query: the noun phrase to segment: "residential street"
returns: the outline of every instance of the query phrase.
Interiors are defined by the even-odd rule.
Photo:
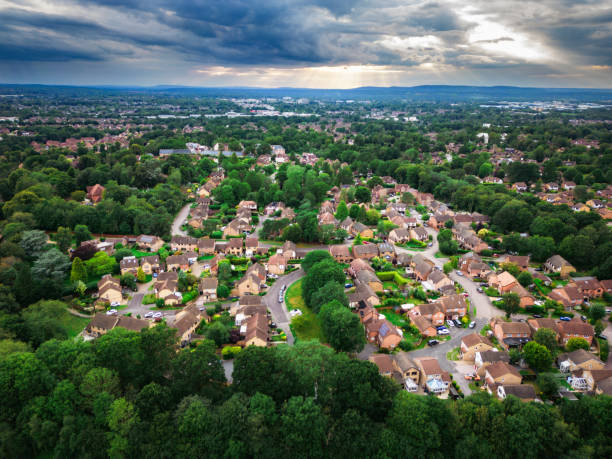
[[[271,313],[273,319],[279,328],[283,329],[287,336],[287,344],[291,345],[295,342],[289,326],[290,320],[285,302],[279,303],[278,298],[279,293],[283,285],[288,287],[305,275],[304,271],[300,268],[300,269],[284,276],[279,277],[263,297],[264,301]]]
[[[184,236],[188,234],[180,228],[185,222],[190,210],[191,204],[187,204],[181,209],[174,220],[172,224],[171,233],[173,235],[177,235]]]

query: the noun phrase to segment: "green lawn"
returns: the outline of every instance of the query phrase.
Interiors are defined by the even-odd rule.
[[[302,315],[292,319],[291,324],[291,328],[295,336],[296,340],[309,340],[316,339],[323,343],[326,341],[322,331],[319,318],[305,304],[302,295],[302,280],[299,280],[290,286],[287,290],[285,297],[288,310],[298,309],[302,311]]]
[[[68,338],[73,338],[77,336],[85,327],[91,320],[90,318],[85,318],[77,317],[67,312],[62,320],[62,323],[66,329],[68,334]]]
[[[145,256],[156,255],[156,252],[146,252],[138,250],[134,248],[132,248],[131,251],[134,256],[138,258],[144,257]]]
[[[392,310],[382,310],[378,311],[382,313],[389,321],[390,322],[396,326],[401,327],[408,325],[408,320],[403,316],[397,313]]]

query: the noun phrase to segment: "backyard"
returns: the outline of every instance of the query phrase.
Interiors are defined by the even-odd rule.
[[[61,318],[61,323],[67,333],[68,338],[73,338],[77,336],[85,327],[91,320],[90,318],[85,318],[76,316],[71,314],[66,311],[65,315]]]
[[[314,339],[318,340],[322,343],[326,341],[322,331],[319,318],[305,304],[302,295],[302,280],[299,280],[290,286],[287,290],[285,297],[288,310],[300,309],[302,314],[292,319],[291,324],[291,328],[296,340],[310,340]]]

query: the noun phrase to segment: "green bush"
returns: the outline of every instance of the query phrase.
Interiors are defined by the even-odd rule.
[[[148,294],[144,296],[142,302],[143,305],[155,304],[157,298],[156,298],[155,294]]]
[[[222,355],[223,359],[228,360],[232,359],[241,352],[242,348],[239,346],[227,346],[222,349]]]
[[[600,359],[604,362],[608,361],[609,351],[609,345],[608,341],[598,338],[598,340],[600,348]]]
[[[194,290],[183,293],[183,304],[184,304],[195,299],[199,294],[198,290],[196,289],[194,289]]]

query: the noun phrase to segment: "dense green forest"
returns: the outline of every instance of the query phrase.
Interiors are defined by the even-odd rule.
[[[455,402],[408,394],[388,378],[379,375],[375,365],[357,360],[315,343],[301,343],[293,347],[248,348],[236,357],[232,384],[227,386],[223,369],[211,343],[203,342],[195,348],[175,352],[174,332],[162,325],[139,333],[116,329],[94,342],[48,340],[33,352],[14,352],[0,360],[0,406],[2,429],[0,448],[3,457],[234,457],[370,457],[383,458],[416,457],[500,458],[525,457],[609,457],[612,453],[612,397],[584,397],[577,401],[561,401],[557,406],[522,402],[511,397],[500,403],[483,393]]]

